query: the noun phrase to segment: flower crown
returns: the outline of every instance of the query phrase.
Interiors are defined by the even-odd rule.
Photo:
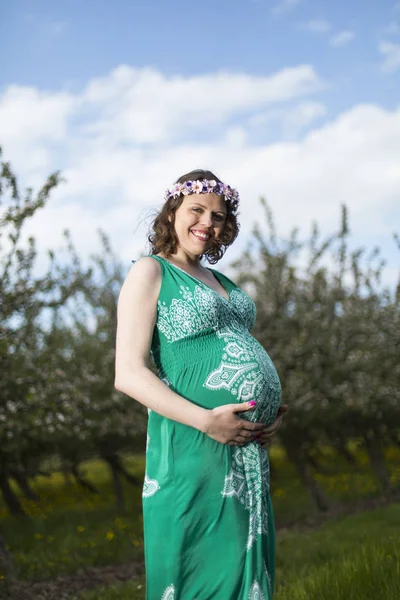
[[[230,206],[232,213],[236,214],[239,203],[239,194],[237,190],[228,185],[212,180],[203,179],[205,180],[187,181],[183,183],[177,183],[172,186],[172,188],[167,190],[164,197],[165,201],[169,200],[171,198],[176,198],[182,195],[214,193],[218,195],[223,195],[227,204]]]

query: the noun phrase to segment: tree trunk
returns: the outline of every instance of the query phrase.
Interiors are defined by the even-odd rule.
[[[343,456],[349,465],[353,466],[357,465],[357,460],[355,456],[348,448],[346,444],[346,442],[343,438],[339,438],[335,440],[334,444],[335,448],[340,455]]]
[[[112,459],[113,459],[116,468],[120,474],[124,476],[127,481],[133,485],[138,486],[142,485],[142,481],[140,480],[136,477],[127,472],[125,468],[122,463],[121,458],[117,455],[113,455]]]
[[[309,464],[313,469],[317,471],[321,471],[322,470],[317,460],[314,456],[308,455],[307,458],[307,460]]]
[[[394,490],[390,480],[390,476],[384,455],[384,449],[379,437],[374,431],[368,431],[363,437],[365,445],[370,461],[371,466],[376,476],[381,488],[384,493],[389,496],[393,495]]]
[[[107,463],[110,469],[112,477],[114,492],[117,506],[119,510],[124,511],[125,507],[124,504],[124,500],[123,487],[121,482],[120,473],[118,466],[118,461],[115,460],[115,456],[104,456],[103,458]]]
[[[64,481],[65,486],[69,487],[73,485],[73,479],[72,474],[68,467],[63,467],[62,473]]]
[[[11,515],[16,517],[21,516],[27,516],[24,511],[15,493],[11,487],[8,477],[3,473],[0,476],[0,488],[3,494],[4,500]]]
[[[307,461],[307,457],[303,451],[297,447],[293,447],[288,444],[284,444],[285,450],[290,461],[292,461],[296,468],[301,481],[309,492],[318,510],[325,513],[330,508],[330,504],[327,498],[318,485],[313,475],[313,473]]]
[[[71,471],[80,486],[86,490],[93,494],[99,494],[99,490],[89,481],[85,478],[79,470],[79,466],[76,464],[72,466]]]
[[[28,480],[22,472],[18,471],[11,471],[10,475],[16,482],[21,490],[25,495],[27,499],[34,501],[39,501],[40,499],[38,495],[32,488]]]
[[[357,459],[355,455],[348,449],[347,445],[347,441],[345,437],[338,432],[333,438],[332,444],[338,454],[344,458],[347,463],[353,467],[357,464]]]

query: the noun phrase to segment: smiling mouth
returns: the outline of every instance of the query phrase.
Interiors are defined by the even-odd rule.
[[[201,241],[206,242],[209,240],[211,236],[208,234],[202,233],[198,231],[191,230],[191,232],[196,238],[197,239]]]

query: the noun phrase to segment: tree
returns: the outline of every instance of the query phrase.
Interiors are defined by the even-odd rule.
[[[383,457],[383,446],[391,442],[398,429],[399,383],[398,349],[400,338],[400,329],[392,326],[399,323],[399,294],[382,288],[380,280],[383,264],[375,250],[366,261],[361,250],[349,251],[347,213],[343,207],[341,227],[337,233],[321,241],[317,225],[308,240],[299,243],[297,230],[293,230],[289,240],[279,241],[268,204],[262,201],[267,223],[267,235],[258,225],[254,229],[251,243],[241,259],[233,265],[238,274],[237,279],[254,297],[258,314],[254,333],[272,356],[282,380],[285,400],[290,406],[290,415],[280,433],[280,438],[288,457],[294,464],[319,509],[326,510],[329,504],[314,478],[319,446],[329,444],[349,460],[353,458],[346,444],[349,438],[362,440],[369,454],[371,465],[384,492],[391,493],[390,479]]]
[[[1,162],[0,182],[0,293],[2,300],[0,308],[0,367],[2,374],[0,385],[0,488],[11,514],[23,515],[24,511],[10,484],[10,477],[15,476],[24,488],[24,458],[32,453],[32,444],[41,444],[41,435],[46,427],[46,409],[43,400],[43,390],[48,394],[54,380],[47,379],[46,326],[46,313],[63,305],[76,291],[82,283],[82,273],[77,271],[73,265],[57,263],[53,252],[49,251],[49,265],[44,275],[35,274],[37,254],[35,241],[31,236],[25,243],[22,237],[24,225],[36,212],[44,207],[52,191],[61,181],[58,173],[52,174],[36,195],[31,188],[21,195],[16,178],[8,162]],[[56,385],[53,390],[53,402],[58,390]]]

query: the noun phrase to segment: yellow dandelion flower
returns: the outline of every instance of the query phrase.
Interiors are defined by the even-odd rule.
[[[80,533],[86,530],[85,529],[85,528],[81,526],[78,526],[77,529],[78,532]]]
[[[115,538],[115,533],[112,531],[108,531],[106,534],[106,536],[107,540],[111,541],[112,540]]]

